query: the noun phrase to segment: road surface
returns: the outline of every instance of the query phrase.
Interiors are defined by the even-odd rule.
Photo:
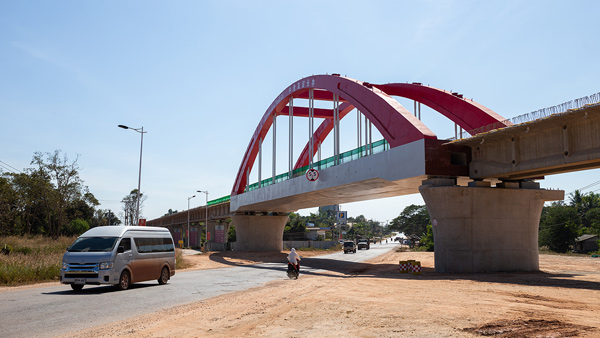
[[[81,292],[75,292],[67,285],[40,287],[19,290],[0,292],[0,317],[1,337],[50,337],[77,331],[176,306],[200,301],[223,294],[260,286],[272,280],[286,278],[287,263],[283,262],[261,264],[218,269],[189,271],[177,273],[166,285],[160,285],[156,282],[146,282],[133,284],[129,290],[119,291],[110,286],[101,286],[87,285]],[[318,275],[324,270],[347,270],[348,266],[373,258],[387,252],[397,246],[393,244],[372,244],[370,250],[361,250],[354,254],[336,253],[302,260],[301,275]]]

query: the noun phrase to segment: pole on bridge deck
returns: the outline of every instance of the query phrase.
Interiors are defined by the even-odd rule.
[[[357,109],[356,108],[357,116],[357,148],[359,151],[359,158],[362,157],[362,153],[360,150],[360,149],[362,146],[361,124],[362,123],[361,118],[361,114],[359,110]]]
[[[293,96],[291,96],[289,100],[289,178],[292,178],[293,168]]]
[[[314,130],[314,89],[310,87],[309,92],[309,155],[309,168],[313,168],[314,148],[314,142],[313,138]]]
[[[262,166],[262,138],[259,138],[258,157],[259,157],[258,168],[258,188],[261,188],[262,186],[261,182],[262,176],[261,178]]]
[[[333,96],[333,104],[334,126],[334,165],[339,164],[339,158],[340,148],[339,141],[340,143],[339,116],[339,99],[338,95],[334,93]]]
[[[273,150],[272,159],[272,180],[271,184],[275,184],[276,172],[276,121],[277,115],[275,111],[273,114],[273,147],[272,152]]]

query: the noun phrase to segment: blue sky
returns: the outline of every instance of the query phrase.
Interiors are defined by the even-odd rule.
[[[337,73],[372,83],[419,82],[443,89],[457,91],[508,118],[591,94],[600,91],[600,76],[597,18],[600,2],[586,1],[447,1],[0,1],[0,161],[21,170],[29,167],[34,152],[61,150],[72,159],[79,155],[80,176],[102,205],[118,214],[121,209],[120,200],[137,186],[140,134],[117,128],[118,124],[145,128],[142,174],[142,192],[148,196],[142,213],[149,220],[163,215],[168,209],[187,210],[187,198],[199,190],[209,190],[209,200],[229,194],[247,144],[265,110],[282,90],[300,78],[314,74]],[[343,205],[349,216],[361,215],[384,222],[397,216],[407,204],[423,204],[419,194]],[[600,179],[599,169],[571,174],[550,176],[541,182],[543,187],[564,189],[567,193]],[[453,126],[439,114],[423,109],[423,120],[440,138],[454,136]],[[278,173],[287,170],[287,133],[278,131]],[[342,124],[342,152],[357,146],[351,121]],[[296,136],[307,134],[306,122],[294,122]],[[190,201],[192,207],[206,204],[202,194]],[[296,155],[307,140],[294,141]],[[263,160],[263,168],[272,168],[268,154]],[[412,102],[401,102],[412,111]]]

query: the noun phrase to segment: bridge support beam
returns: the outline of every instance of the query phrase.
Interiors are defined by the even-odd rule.
[[[233,215],[232,219],[236,232],[236,251],[283,251],[283,234],[285,225],[289,218],[287,215]]]
[[[538,231],[541,212],[545,201],[564,199],[564,190],[545,190],[537,188],[535,183],[525,182],[534,185],[532,189],[519,188],[519,182],[506,182],[495,188],[482,186],[475,181],[470,187],[436,185],[435,180],[427,180],[418,188],[426,204],[432,222],[435,246],[435,271],[440,272],[458,273],[465,272],[534,271],[539,271]]]

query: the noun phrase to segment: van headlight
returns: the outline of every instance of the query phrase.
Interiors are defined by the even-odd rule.
[[[102,262],[99,267],[101,270],[108,269],[112,269],[114,267],[114,263],[112,262]]]
[[[66,262],[62,262],[62,270],[66,270],[67,269],[69,264]]]

